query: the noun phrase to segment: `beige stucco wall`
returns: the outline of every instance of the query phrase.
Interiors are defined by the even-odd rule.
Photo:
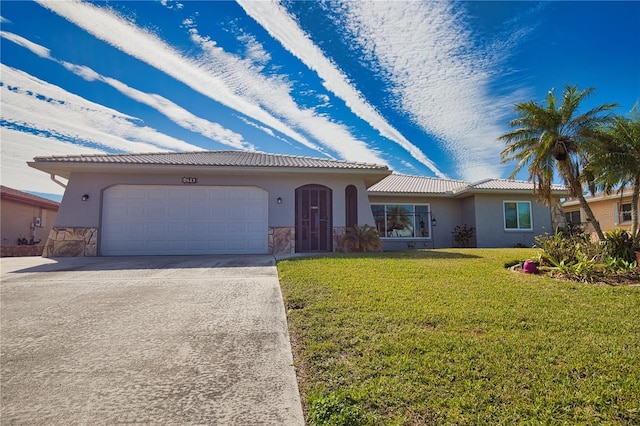
[[[4,199],[0,201],[1,223],[1,228],[0,233],[2,240],[2,246],[16,246],[18,238],[24,238],[28,240],[32,237],[36,240],[41,240],[39,244],[43,246],[55,221],[57,214],[55,210],[30,205],[11,200]],[[35,217],[41,218],[40,227],[33,226]]]
[[[590,207],[594,215],[599,222],[603,232],[618,228],[627,230],[631,229],[632,221],[619,221],[621,206],[624,204],[630,204],[632,199],[631,195],[622,197],[613,195],[612,196],[602,197],[595,199],[587,199]],[[581,218],[582,222],[587,222],[587,215],[582,210],[579,204],[572,202],[570,204],[562,206],[565,213],[576,211],[581,211]]]
[[[50,238],[51,242],[57,241],[60,247],[66,244],[67,237],[72,234],[85,235],[87,230],[91,230],[91,235],[97,236],[99,247],[103,194],[109,188],[116,185],[154,185],[191,186],[182,183],[184,177],[197,177],[197,186],[250,186],[262,188],[268,193],[268,203],[269,251],[287,253],[295,251],[295,192],[298,187],[310,184],[324,185],[332,190],[332,200],[334,239],[341,235],[346,222],[345,201],[345,190],[348,185],[356,185],[358,200],[358,220],[360,224],[373,223],[373,216],[369,205],[364,177],[352,173],[328,172],[321,173],[308,171],[293,173],[279,173],[270,171],[221,172],[210,167],[196,170],[160,173],[73,173],[70,177],[55,224],[55,230],[61,230]],[[83,246],[72,249],[79,253],[94,252]],[[59,250],[52,248],[51,253],[56,254]],[[282,198],[282,203],[278,204],[277,199]],[[84,241],[81,237],[73,240]],[[87,199],[83,201],[85,194]]]
[[[220,185],[225,186],[257,186],[267,191],[269,203],[269,227],[283,227],[294,226],[295,214],[295,188],[309,184],[322,184],[332,189],[333,199],[333,226],[345,226],[345,188],[352,183],[358,189],[358,214],[360,223],[373,223],[373,218],[369,205],[364,181],[353,176],[324,173],[278,174],[273,173],[229,174],[211,174],[191,172],[178,172],[174,174],[114,174],[108,173],[96,174],[76,173],[71,175],[55,224],[56,227],[90,227],[99,228],[103,193],[109,186],[124,184],[167,185],[182,185],[182,178],[187,175],[198,178],[198,186]],[[88,201],[81,201],[84,194],[89,196]],[[282,204],[277,203],[277,198],[282,198]]]

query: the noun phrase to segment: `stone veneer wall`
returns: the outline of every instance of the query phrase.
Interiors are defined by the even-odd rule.
[[[97,256],[97,240],[98,230],[95,228],[88,228],[54,228],[51,230],[42,254],[43,257],[67,257],[90,256]]]
[[[291,254],[295,253],[295,227],[269,227],[268,236],[268,250],[270,254]]]
[[[44,245],[21,245],[19,246],[1,246],[0,253],[0,257],[12,257],[35,256],[41,256],[43,251]]]

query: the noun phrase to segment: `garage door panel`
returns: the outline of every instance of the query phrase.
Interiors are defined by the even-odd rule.
[[[170,187],[137,185],[133,186],[119,185],[106,190],[103,199],[103,213],[101,235],[101,253],[105,255],[150,254],[221,254],[266,253],[268,249],[267,242],[267,205],[268,199],[266,191],[256,187]]]

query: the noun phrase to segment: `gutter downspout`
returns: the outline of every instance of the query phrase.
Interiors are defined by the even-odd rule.
[[[62,182],[56,179],[56,175],[52,173],[51,175],[50,173],[50,178],[51,180],[65,189],[68,187]]]

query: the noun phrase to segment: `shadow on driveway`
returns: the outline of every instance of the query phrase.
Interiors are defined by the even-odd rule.
[[[0,415],[3,424],[108,424],[127,423],[237,425],[300,425],[304,423],[292,360],[285,313],[273,256],[203,256],[185,257],[152,256],[142,257],[44,259],[40,258],[2,258],[2,281],[0,285],[1,369],[2,390]]]

